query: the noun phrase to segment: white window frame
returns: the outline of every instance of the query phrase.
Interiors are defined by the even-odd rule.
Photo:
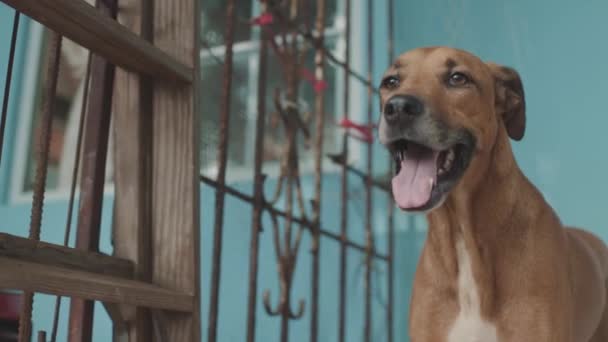
[[[14,159],[12,164],[9,201],[14,204],[30,203],[32,196],[32,190],[23,191],[28,162],[28,156],[31,137],[31,127],[35,106],[34,100],[38,86],[39,68],[44,36],[44,27],[35,21],[29,21],[29,26],[22,83],[18,108],[18,118]],[[234,55],[248,53],[249,86],[252,90],[247,100],[248,119],[255,123],[256,112],[257,74],[259,59],[259,41],[253,40],[236,43],[234,47]],[[334,26],[326,29],[326,36],[337,40],[332,53],[341,60],[345,60],[345,27],[344,4],[339,2]],[[364,112],[361,99],[365,98],[366,88],[354,80],[349,83],[350,91],[350,116],[353,120],[363,122]],[[352,25],[351,36],[351,69],[362,70],[364,62],[362,51],[362,40],[357,37],[363,37],[365,28],[361,25]],[[336,67],[335,106],[336,119],[339,120],[343,111],[342,95],[344,91],[344,82],[345,72],[343,68]],[[232,182],[251,180],[252,175],[250,167],[232,167],[227,179]],[[69,196],[69,185],[46,191],[45,198],[51,201],[65,201]],[[361,144],[349,138],[349,162],[357,164],[361,157]],[[201,47],[201,65],[212,54],[222,58],[224,54],[224,46],[211,48],[211,52]],[[271,177],[279,176],[279,162],[264,162],[264,172]],[[305,174],[313,172],[314,162],[311,158],[306,158],[300,165],[301,174]],[[324,157],[323,162],[324,172],[337,172],[340,168]],[[353,23],[364,14],[361,6],[354,6],[350,17]],[[337,134],[335,141],[326,141],[326,145],[333,144],[337,153],[340,149],[341,134]],[[247,140],[253,143],[255,131],[253,124],[247,131]],[[114,189],[113,182],[105,186],[105,195],[113,195]],[[212,167],[201,167],[201,172],[211,176],[215,173]],[[259,12],[258,3],[254,0],[253,12]],[[255,28],[253,34],[259,36],[259,29]],[[247,158],[253,159],[253,153],[248,153]]]
[[[252,30],[252,38],[246,41],[238,42],[233,45],[234,58],[246,58],[248,63],[249,94],[247,100],[247,120],[251,123],[245,133],[247,142],[244,146],[254,146],[255,132],[255,122],[257,114],[257,83],[260,43],[258,39],[261,31],[257,27]],[[345,60],[345,30],[346,26],[345,7],[343,2],[339,2],[334,25],[325,29],[325,39],[335,41],[335,48],[331,51],[339,60]],[[367,89],[363,86],[358,85],[356,81],[351,81],[349,106],[351,110],[350,117],[356,121],[361,121],[364,116],[360,99],[364,98]],[[351,69],[360,70],[363,66],[362,54],[355,51],[361,51],[362,44],[357,37],[363,37],[363,28],[359,25],[352,25],[351,34]],[[231,167],[227,174],[227,182],[234,182],[252,180],[253,153],[247,153],[245,166]],[[336,66],[335,105],[336,120],[341,120],[344,111],[343,100],[345,69]],[[223,59],[225,54],[225,46],[221,45],[207,49],[201,49],[200,57],[202,66],[209,59],[212,64],[215,57]],[[278,177],[280,172],[280,161],[266,161],[263,166],[264,172],[268,177]],[[360,146],[354,145],[351,138],[349,141],[349,163],[357,163],[361,156]],[[312,173],[314,169],[314,160],[310,158],[300,159],[299,169],[302,175]],[[201,165],[201,173],[214,179],[217,174],[217,163],[207,166]],[[325,158],[323,158],[323,172],[337,172],[341,168]],[[341,134],[336,134],[334,141],[326,141],[325,146],[335,146],[335,151],[339,152],[341,148]],[[361,6],[353,6],[351,17],[352,23],[357,21],[353,19],[362,17]],[[258,1],[253,1],[252,13],[260,13]],[[336,131],[341,130],[337,126]]]
[[[23,190],[27,172],[32,134],[31,128],[34,116],[36,92],[39,88],[40,65],[44,40],[44,27],[36,21],[28,20],[28,33],[22,84],[20,92],[20,98],[17,111],[18,115],[17,132],[15,140],[15,150],[14,159],[12,164],[10,192],[9,199],[12,204],[22,204],[31,202],[33,190]],[[78,110],[71,125],[67,127],[66,136],[70,135],[74,140],[64,146],[64,152],[69,159],[62,163],[60,167],[69,179],[59,179],[59,186],[55,189],[50,189],[45,192],[45,200],[54,201],[64,201],[69,197],[72,172],[76,143],[77,132],[71,132],[77,128],[81,110]],[[82,103],[82,85],[74,98],[72,107],[79,109]],[[112,144],[109,145],[107,170],[112,171]],[[112,195],[114,190],[113,183],[107,183],[103,189],[106,194]]]

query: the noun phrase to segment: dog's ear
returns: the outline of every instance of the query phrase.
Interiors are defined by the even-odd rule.
[[[489,62],[488,65],[494,77],[496,86],[496,106],[497,114],[501,115],[509,136],[513,139],[518,141],[522,139],[524,135],[526,122],[525,109],[525,99],[523,85],[519,75],[514,69],[493,63]]]

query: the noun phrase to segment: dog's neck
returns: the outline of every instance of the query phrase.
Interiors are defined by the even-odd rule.
[[[494,286],[494,276],[498,262],[497,258],[503,257],[499,251],[519,234],[518,230],[531,226],[526,223],[533,219],[529,209],[524,210],[527,201],[522,201],[517,196],[522,187],[533,187],[517,166],[506,134],[503,130],[499,135],[488,160],[485,171],[475,188],[467,184],[457,186],[446,200],[443,205],[428,214],[429,228],[425,252],[428,256],[425,261],[432,273],[442,272],[442,275],[437,274],[437,280],[453,285],[458,277],[459,249],[465,248],[479,292],[482,312],[490,315],[493,310]]]

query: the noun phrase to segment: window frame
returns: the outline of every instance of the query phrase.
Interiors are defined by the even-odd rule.
[[[28,20],[28,31],[25,52],[25,60],[22,78],[23,82],[20,90],[17,113],[18,113],[17,128],[14,143],[14,157],[10,173],[9,203],[16,205],[30,203],[33,194],[33,190],[23,190],[28,170],[29,156],[32,134],[32,124],[36,108],[36,102],[32,100],[37,96],[42,69],[41,60],[44,46],[45,30],[43,26],[34,20]],[[52,201],[64,201],[70,197],[70,186],[59,186],[56,188],[45,191],[45,200]],[[113,196],[114,188],[113,181],[104,185],[104,194]],[[110,151],[107,157],[111,158],[112,154]],[[72,105],[77,105],[82,104],[78,102]],[[113,170],[110,165],[109,170]]]

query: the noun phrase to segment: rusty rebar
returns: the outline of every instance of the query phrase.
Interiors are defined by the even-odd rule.
[[[38,142],[38,149],[36,157],[36,168],[33,189],[33,196],[31,212],[29,239],[40,240],[42,218],[48,168],[49,153],[51,137],[53,114],[59,71],[62,37],[55,32],[51,32],[50,41],[48,48],[47,67],[46,72],[44,98],[39,124],[40,130]],[[19,342],[28,342],[31,340],[32,332],[31,320],[33,303],[33,293],[25,291],[23,298],[20,318],[19,335]]]
[[[318,339],[318,313],[320,273],[319,257],[320,241],[320,230],[322,190],[322,173],[325,113],[324,106],[325,100],[324,91],[318,91],[315,95],[315,116],[316,122],[315,131],[314,154],[315,162],[314,171],[315,175],[314,179],[313,220],[313,227],[311,237],[311,258],[312,266],[311,289],[311,326],[310,342],[316,342]],[[326,13],[325,6],[325,0],[317,0],[317,8],[315,28],[317,35],[318,47],[324,46],[325,22]],[[321,48],[315,48],[315,81],[320,82],[325,82],[325,51]]]
[[[257,101],[257,109],[258,115],[256,121],[254,168],[254,196],[250,247],[249,266],[249,281],[248,298],[247,321],[247,342],[255,342],[257,292],[258,288],[258,274],[259,242],[260,234],[262,227],[262,217],[264,206],[264,182],[265,178],[262,172],[262,168],[264,156],[264,139],[266,119],[266,98],[268,51],[268,32],[263,26],[261,29],[261,45],[258,68]],[[263,2],[262,7],[265,12],[265,5]]]
[[[218,166],[218,173],[217,180],[220,185],[225,185],[227,164],[228,160],[228,146],[230,115],[231,93],[233,69],[233,48],[235,37],[235,0],[227,0],[226,5],[225,48],[226,48],[223,72],[222,95],[220,103],[219,135],[217,160]],[[216,193],[214,215],[214,229],[210,300],[209,313],[208,342],[217,342],[217,329],[219,310],[219,294],[221,275],[221,266],[225,191],[221,188],[217,188]]]
[[[80,113],[78,132],[77,140],[74,159],[74,164],[72,174],[72,179],[65,227],[63,245],[68,246],[71,233],[73,213],[75,198],[76,186],[78,178],[82,143],[88,98],[92,55],[89,51],[88,55],[86,68],[82,101]],[[61,296],[57,296],[54,309],[53,321],[51,333],[51,342],[55,342],[56,340],[58,328],[59,315],[61,304]]]
[[[347,317],[346,304],[346,298],[347,288],[346,284],[347,274],[347,247],[346,242],[348,239],[348,174],[349,176],[348,165],[349,152],[348,145],[348,136],[345,132],[342,138],[342,150],[341,155],[344,161],[341,170],[341,192],[340,215],[340,258],[339,293],[338,336],[338,342],[346,342],[346,321]],[[346,18],[345,39],[345,51],[344,62],[347,69],[350,69],[351,39],[350,41],[351,25],[351,0],[345,0],[345,14]],[[349,119],[350,103],[350,74],[345,73],[344,77],[343,110],[343,115],[345,119]]]
[[[366,182],[370,181],[372,186],[378,189],[386,192],[391,193],[390,183],[382,179],[377,179],[363,171],[353,166],[348,164],[344,157],[346,156],[342,153],[339,155],[328,155],[328,156],[332,162],[346,169],[347,172],[356,176]]]
[[[1,165],[3,150],[3,146],[7,119],[11,85],[14,66],[14,60],[18,35],[20,18],[20,11],[15,11],[9,52],[9,56],[6,73],[4,93],[0,119],[0,167]]]
[[[373,328],[371,299],[372,289],[372,280],[371,275],[373,259],[372,254],[375,249],[374,244],[374,237],[372,229],[372,217],[373,213],[372,192],[373,156],[373,144],[367,144],[367,176],[365,187],[366,191],[365,222],[366,248],[365,273],[365,310],[364,337],[364,342],[370,342]],[[374,22],[373,17],[373,0],[367,0],[367,69],[368,85],[367,108],[367,121],[368,125],[373,125],[373,100],[374,90],[372,85],[374,60],[373,45]]]
[[[395,253],[395,226],[394,217],[395,207],[391,191],[387,191],[388,203],[388,254],[389,258],[388,263],[388,293],[387,314],[387,342],[393,342],[394,338],[393,312],[394,308],[394,275],[395,261],[394,257]],[[386,65],[392,65],[394,57],[394,0],[387,0],[388,18],[388,40],[387,44],[388,64]],[[388,169],[389,175],[393,167],[393,159],[389,155],[388,162]]]

